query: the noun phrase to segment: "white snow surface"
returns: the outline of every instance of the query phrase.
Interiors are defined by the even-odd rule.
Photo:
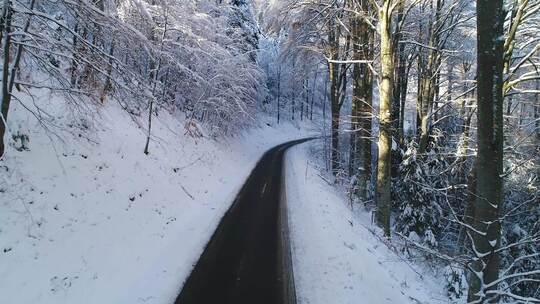
[[[67,131],[55,130],[64,140],[50,139],[34,118],[18,104],[14,103],[10,113],[10,133],[22,130],[30,134],[30,151],[18,151],[10,146],[0,165],[0,290],[0,303],[21,304],[99,303],[103,304],[172,303],[222,217],[259,158],[269,148],[285,141],[303,137],[309,132],[287,123],[272,127],[265,125],[235,138],[216,140],[185,136],[182,119],[162,112],[154,122],[150,154],[144,155],[144,129],[140,128],[118,106],[111,104],[103,106],[91,126],[92,142],[87,141],[78,130],[69,127],[69,122],[81,122],[77,117],[56,116],[54,121]],[[58,98],[42,94],[40,102],[43,107],[57,113],[68,113],[57,104],[64,104]]]
[[[443,293],[442,285],[431,274],[424,271],[413,269],[414,265],[408,264],[385,245],[370,231],[377,231],[371,223],[369,213],[359,206],[355,207],[358,211],[352,212],[346,198],[339,194],[333,186],[324,181],[321,177],[317,160],[309,156],[309,145],[319,145],[318,140],[292,148],[287,152],[285,165],[286,195],[289,212],[289,223],[291,232],[293,265],[298,304],[357,304],[361,303],[372,304],[394,303],[398,304],[411,303],[447,303],[448,299]]]

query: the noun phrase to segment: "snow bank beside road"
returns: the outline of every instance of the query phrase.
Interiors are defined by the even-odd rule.
[[[11,148],[0,165],[0,279],[0,303],[24,304],[97,303],[103,304],[172,303],[219,221],[261,155],[269,148],[279,143],[303,136],[304,132],[291,125],[258,128],[239,137],[218,142],[207,139],[194,139],[184,135],[184,125],[177,119],[163,112],[154,122],[153,134],[155,140],[151,142],[150,155],[143,155],[144,134],[118,106],[106,105],[90,134],[77,134],[80,130],[69,126],[82,120],[58,116],[54,122],[70,132],[59,131],[64,141],[52,145],[50,139],[32,116],[15,104],[10,114],[10,127],[13,133],[23,125],[30,138],[29,151],[17,151]],[[83,139],[87,135],[98,143],[90,143]]]
[[[308,145],[313,143],[307,143],[293,148],[288,151],[285,158],[286,194],[289,211],[289,221],[291,230],[293,263],[296,289],[299,304],[357,304],[361,303],[374,304],[393,303],[397,304],[412,303],[445,303],[438,299],[445,299],[439,293],[440,289],[428,274],[422,279],[407,265],[368,231],[365,227],[370,225],[369,216],[361,217],[352,214],[345,200],[337,194],[334,188],[323,181],[318,175],[318,170],[308,156]]]

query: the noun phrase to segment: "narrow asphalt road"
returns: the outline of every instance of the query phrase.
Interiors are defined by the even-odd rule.
[[[229,210],[225,214],[176,300],[176,304],[295,304],[295,299],[289,248],[286,225],[281,225],[286,214],[282,205],[280,204],[284,153],[288,147],[310,140],[304,139],[279,145],[265,153],[251,174]]]

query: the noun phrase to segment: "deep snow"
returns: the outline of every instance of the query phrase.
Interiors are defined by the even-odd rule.
[[[103,304],[172,303],[215,228],[258,159],[269,148],[279,143],[304,136],[306,132],[290,124],[282,124],[275,128],[264,125],[235,138],[217,141],[206,138],[191,138],[184,133],[183,119],[162,113],[154,123],[150,156],[143,155],[144,133],[118,106],[111,104],[102,106],[99,117],[81,120],[78,116],[59,116],[69,112],[59,106],[63,101],[42,92],[38,103],[55,114],[54,122],[60,127],[54,129],[64,141],[48,136],[31,115],[15,103],[10,113],[10,130],[12,134],[20,130],[30,135],[29,151],[17,151],[11,146],[0,166],[0,284],[0,303],[21,304],[99,303]],[[69,126],[86,123],[82,131]],[[268,124],[274,120],[266,117]]]
[[[286,193],[291,231],[293,263],[295,282],[299,304],[356,304],[363,303],[374,304],[393,303],[397,304],[412,303],[448,303],[447,298],[443,294],[442,286],[433,275],[425,270],[417,269],[413,270],[416,266],[406,262],[387,247],[369,230],[377,230],[371,223],[369,213],[359,206],[355,207],[357,211],[352,212],[346,198],[339,194],[334,187],[321,178],[319,159],[310,157],[310,145],[320,145],[320,141],[315,141],[292,148],[287,152],[285,165]]]

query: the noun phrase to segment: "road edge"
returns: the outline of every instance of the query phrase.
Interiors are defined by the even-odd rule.
[[[278,256],[280,260],[282,284],[282,292],[281,296],[283,304],[296,304],[297,302],[296,291],[294,279],[294,271],[292,259],[292,255],[289,219],[288,215],[286,183],[286,161],[285,161],[288,149],[283,153],[282,160],[282,173],[280,191],[279,211],[278,215],[279,227],[279,254]],[[294,146],[288,147],[293,148]]]

